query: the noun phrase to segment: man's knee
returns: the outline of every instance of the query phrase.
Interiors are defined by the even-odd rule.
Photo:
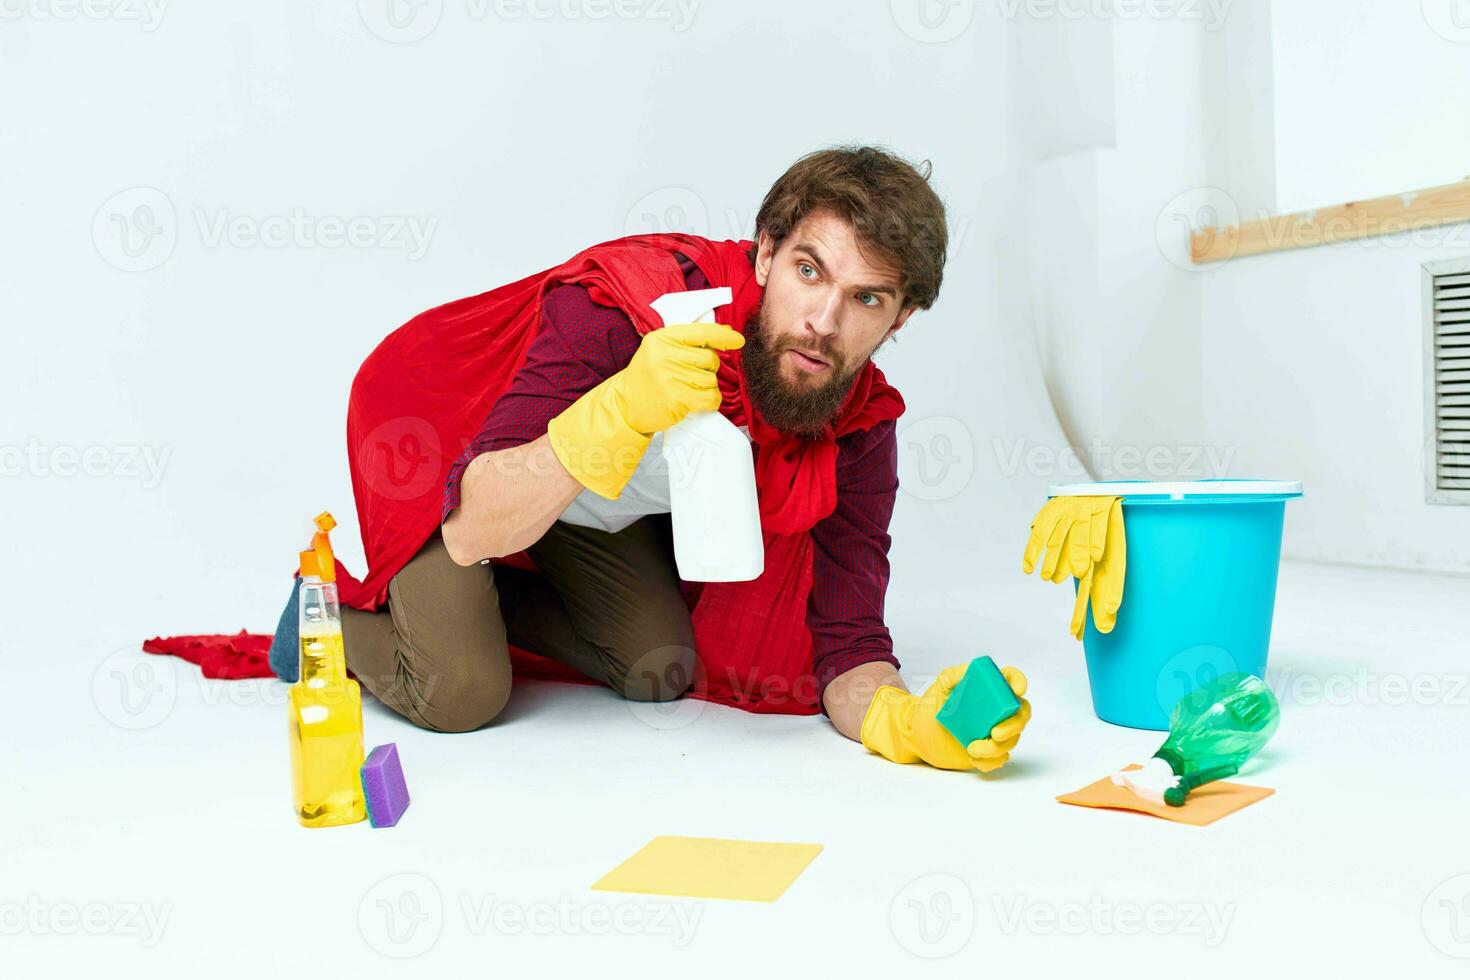
[[[683,695],[693,683],[696,658],[691,637],[673,643],[656,646],[627,661],[626,669],[614,678],[624,697],[630,700],[659,702],[672,700]]]
[[[416,724],[429,730],[447,733],[470,732],[485,726],[498,717],[508,702],[511,688],[510,670],[503,671],[487,670],[454,672],[417,678],[405,694],[404,715]]]

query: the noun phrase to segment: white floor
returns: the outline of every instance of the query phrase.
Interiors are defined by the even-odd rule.
[[[1463,976],[1470,956],[1470,627],[1470,579],[1288,564],[1282,570],[1271,670],[1285,713],[1280,733],[1244,781],[1277,788],[1275,796],[1207,829],[1057,804],[1052,798],[1152,752],[1158,736],[1111,727],[1092,716],[1080,649],[1065,636],[1068,596],[1020,575],[955,594],[891,600],[891,621],[911,683],[982,651],[1029,672],[1036,715],[1011,765],[993,778],[894,766],[836,735],[822,719],[755,716],[696,703],[634,709],[600,689],[527,682],[500,723],[467,737],[424,734],[370,702],[367,743],[398,742],[415,802],[398,829],[300,830],[289,813],[284,687],[276,682],[204,682],[191,666],[138,653],[139,623],[78,607],[47,630],[5,644],[5,804],[0,810],[0,976],[26,978],[104,971],[110,977],[249,976],[528,975],[579,968],[582,976],[782,976],[819,967],[828,975],[1032,973],[1118,975],[1133,967],[1172,976],[1280,975],[1273,961],[1363,976]],[[592,882],[659,833],[816,842],[826,849],[776,904],[661,899],[589,891]]]

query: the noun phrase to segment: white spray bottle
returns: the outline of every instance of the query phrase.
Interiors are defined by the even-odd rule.
[[[675,558],[680,577],[688,581],[713,582],[755,580],[764,570],[764,551],[750,439],[718,411],[692,413],[664,433],[661,450],[668,467]],[[667,324],[714,321],[714,309],[732,302],[730,287],[667,293],[649,304]]]

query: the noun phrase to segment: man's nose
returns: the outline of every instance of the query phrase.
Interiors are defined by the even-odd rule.
[[[816,335],[823,338],[835,336],[839,329],[839,315],[842,295],[834,289],[823,294],[819,305],[810,312],[807,318],[807,327]]]

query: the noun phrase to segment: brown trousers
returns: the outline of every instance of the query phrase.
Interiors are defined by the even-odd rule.
[[[508,643],[564,663],[633,700],[664,701],[681,696],[691,683],[695,663],[693,629],[674,565],[669,515],[646,516],[616,534],[557,522],[528,550],[540,573],[499,565],[459,566],[451,560],[438,533],[390,581],[387,609],[371,613],[348,608],[342,610],[347,663],[360,682],[385,704],[419,726],[442,732],[467,732],[487,724],[502,711],[512,690]]]

